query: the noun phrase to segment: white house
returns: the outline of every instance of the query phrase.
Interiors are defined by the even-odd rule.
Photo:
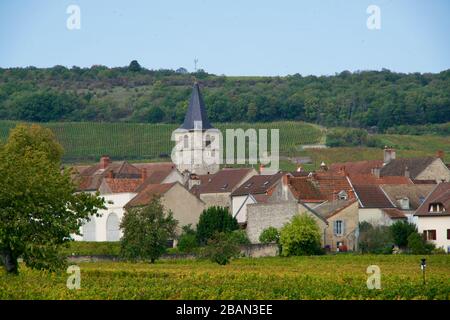
[[[424,238],[429,241],[434,243],[438,247],[443,248],[448,253],[450,253],[450,182],[442,182],[436,186],[417,210],[414,216],[417,217],[417,221],[418,231],[423,234]]]

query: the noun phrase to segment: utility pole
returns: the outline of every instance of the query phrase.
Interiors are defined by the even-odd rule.
[[[194,69],[196,73],[197,71],[197,66],[198,60],[196,57],[194,60]]]

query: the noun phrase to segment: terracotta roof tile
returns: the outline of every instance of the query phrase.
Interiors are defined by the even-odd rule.
[[[233,196],[237,196],[250,194],[254,195],[259,194],[264,194],[270,191],[270,189],[278,183],[282,177],[284,173],[280,172],[272,175],[256,175],[252,177],[246,181],[231,194]]]
[[[135,192],[138,187],[142,184],[142,179],[121,179],[109,178],[105,178],[105,182],[112,193],[120,193],[131,192]]]
[[[373,168],[380,168],[384,165],[382,160],[364,160],[366,161],[347,162],[339,163],[335,163],[330,166],[330,171],[336,172],[343,171],[349,175],[362,174],[371,174]]]
[[[149,184],[142,190],[131,200],[127,203],[126,207],[144,206],[150,203],[152,199],[156,196],[162,196],[178,182],[162,184]]]
[[[410,177],[414,179],[434,161],[437,159],[434,157],[424,157],[422,158],[414,158],[396,159],[392,160],[383,167],[381,168],[380,175],[383,176],[401,176],[405,174],[406,167],[410,173]]]
[[[428,196],[422,204],[416,211],[415,216],[450,216],[450,182],[443,182],[438,184],[437,184],[433,190]],[[434,203],[439,203],[443,205],[445,211],[438,213],[439,212],[433,213],[429,211],[430,204]]]
[[[394,208],[393,204],[389,200],[385,193],[381,190],[380,186],[374,185],[353,185],[354,189],[363,208]]]
[[[382,185],[391,184],[398,185],[413,184],[413,182],[408,178],[404,176],[386,176],[377,178],[375,175],[371,174],[356,174],[349,177],[352,183],[352,184],[363,185]]]
[[[381,210],[392,219],[407,219],[407,218],[404,213],[400,210],[396,208],[391,208],[387,209],[388,208]]]
[[[254,169],[248,168],[226,168],[221,170],[214,174],[206,175],[200,175],[198,176],[201,182],[194,190],[196,194],[215,193],[229,193],[235,190],[243,181],[243,179]]]

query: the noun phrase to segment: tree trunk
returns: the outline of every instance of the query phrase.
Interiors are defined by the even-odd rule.
[[[7,248],[3,248],[0,252],[0,257],[3,264],[5,268],[8,273],[17,274],[18,274],[18,265],[17,258],[9,247]]]

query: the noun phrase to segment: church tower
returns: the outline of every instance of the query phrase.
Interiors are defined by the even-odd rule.
[[[205,105],[200,91],[199,84],[195,81],[187,112],[183,124],[173,132],[173,139],[176,143],[174,162],[181,173],[187,172],[197,174],[213,174],[219,171],[221,158],[220,147],[221,134],[219,130],[213,127],[210,123],[207,117]]]

